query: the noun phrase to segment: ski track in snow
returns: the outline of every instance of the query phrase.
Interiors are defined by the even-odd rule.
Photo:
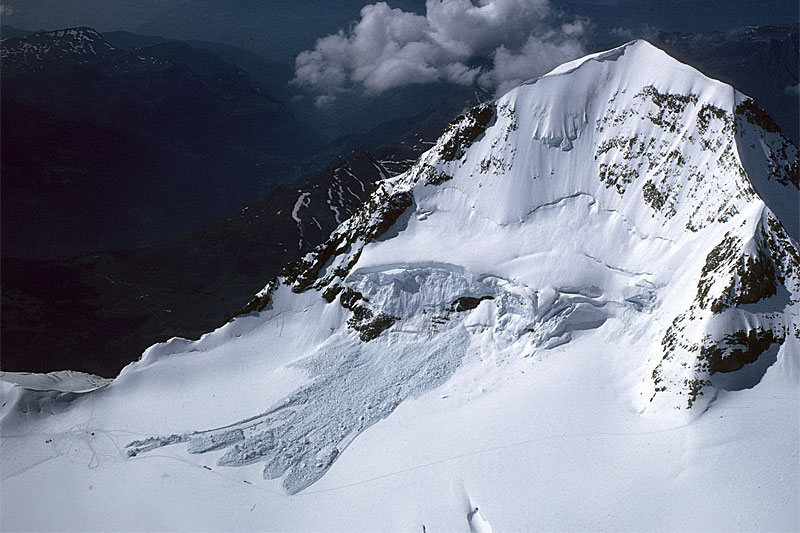
[[[665,434],[683,431],[706,421],[699,420],[661,429],[644,431],[624,432],[595,431],[591,432],[569,433],[556,434],[495,445],[441,458],[409,467],[388,472],[380,475],[367,477],[353,482],[320,489],[304,490],[295,496],[309,496],[317,494],[336,492],[413,472],[427,469],[435,466],[485,454],[496,453],[515,448],[547,442],[598,437],[624,438]],[[204,468],[203,464],[181,455],[151,453],[133,458],[131,460],[143,460],[156,458],[174,460],[196,468]],[[248,482],[252,490],[272,494],[281,494],[276,491],[264,486],[254,485]],[[218,470],[212,470],[214,474],[236,483],[242,482],[239,478],[228,476]],[[769,400],[790,400],[795,398],[772,398]]]

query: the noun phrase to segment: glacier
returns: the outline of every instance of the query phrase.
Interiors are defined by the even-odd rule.
[[[800,275],[797,150],[749,97],[675,60],[643,40],[574,60],[460,116],[408,172],[380,181],[371,198],[322,245],[281,272],[231,322],[195,341],[176,339],[153,346],[110,383],[88,392],[34,390],[1,377],[2,525],[3,529],[376,530],[797,529],[800,525],[797,409],[800,398]]]

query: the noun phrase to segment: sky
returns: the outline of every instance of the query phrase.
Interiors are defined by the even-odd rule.
[[[478,85],[497,94],[586,52],[586,43],[641,37],[658,30],[686,32],[711,29],[720,30],[751,24],[785,24],[799,21],[797,0],[393,0],[371,3],[359,0],[1,0],[1,23],[28,30],[90,26],[102,31],[123,30],[178,39],[196,39],[236,45],[295,67],[294,85],[311,93],[320,107],[335,101],[341,94],[356,91],[371,95],[412,84],[444,82],[466,86]]]

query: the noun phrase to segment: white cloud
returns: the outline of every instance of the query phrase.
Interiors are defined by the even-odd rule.
[[[613,28],[609,33],[613,36],[623,40],[629,41],[635,39],[655,39],[659,36],[660,30],[657,28],[647,24],[643,24],[637,29],[619,27]]]
[[[504,93],[536,75],[543,74],[562,63],[579,56],[584,52],[578,41],[568,40],[559,42],[549,40],[546,33],[544,36],[531,36],[519,52],[515,53],[502,46],[497,49],[494,54],[494,65],[492,70],[481,75],[479,82],[486,87],[493,87],[499,95]]]
[[[563,61],[580,55],[583,50],[578,41],[584,30],[583,21],[560,21],[553,13],[548,0],[427,0],[425,16],[392,8],[385,1],[368,5],[361,9],[361,18],[346,32],[342,30],[318,40],[314,49],[302,52],[296,58],[295,83],[309,88],[321,96],[320,103],[329,103],[339,92],[359,88],[375,93],[410,84],[421,84],[443,81],[464,85],[479,83],[485,87],[502,91],[524,80],[541,74]],[[493,60],[493,67],[478,67],[476,60]]]
[[[1,4],[0,5],[0,17],[10,16],[14,13],[14,9],[8,6]]]

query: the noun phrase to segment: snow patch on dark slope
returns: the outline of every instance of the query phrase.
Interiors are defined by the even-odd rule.
[[[15,37],[4,39],[0,48],[0,59],[3,63],[3,68],[17,71],[28,68],[42,68],[44,64],[63,60],[74,61],[76,57],[84,57],[89,60],[106,55],[116,50],[96,30],[86,27],[79,27],[62,30],[34,33],[25,37]]]
[[[591,498],[637,501],[622,516],[633,529],[651,528],[654,510],[667,529],[692,524],[707,530],[709,509],[722,529],[739,524],[720,502],[732,497],[768,529],[796,526],[790,506],[773,503],[799,486],[796,472],[774,487],[764,477],[784,468],[791,454],[777,451],[733,471],[727,462],[761,448],[764,438],[784,443],[797,425],[782,411],[792,400],[752,412],[723,410],[768,396],[795,395],[798,387],[800,276],[798,245],[779,219],[790,206],[772,208],[771,199],[797,195],[797,149],[780,136],[746,96],[676,61],[644,41],[571,62],[461,116],[407,172],[381,181],[368,200],[319,247],[283,270],[230,323],[194,342],[177,339],[152,347],[110,385],[76,400],[72,408],[50,422],[9,409],[2,419],[4,432],[33,424],[55,431],[91,413],[137,435],[122,443],[131,472],[170,457],[190,465],[196,456],[239,468],[212,472],[238,479],[256,462],[263,478],[280,479],[283,492],[311,499],[270,499],[269,515],[284,513],[312,529],[332,526],[311,501],[329,510],[367,497],[358,525],[367,529],[430,524],[433,504],[442,530],[468,526],[515,530],[538,527],[584,529],[599,520],[611,530],[622,526]],[[589,482],[593,487],[578,511],[572,498],[547,496],[553,479],[565,480],[565,495]],[[721,481],[768,488],[768,500],[755,493],[720,496],[712,486]],[[589,477],[580,470],[590,449],[608,459]],[[470,485],[469,509],[465,511],[463,489],[446,489],[461,477]],[[534,487],[547,504],[521,510]],[[721,416],[702,416],[716,396]],[[760,424],[769,432],[742,430]]]

